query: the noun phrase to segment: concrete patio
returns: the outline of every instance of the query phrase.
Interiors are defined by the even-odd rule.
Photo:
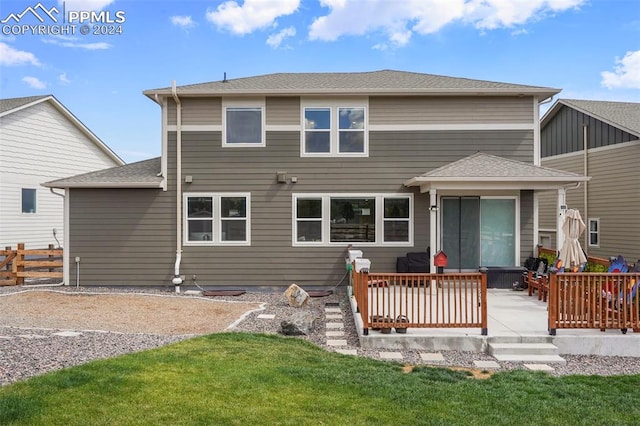
[[[547,304],[534,297],[529,297],[526,291],[515,291],[507,289],[487,289],[488,317],[488,336],[482,336],[480,328],[409,328],[406,334],[383,334],[379,331],[369,330],[368,336],[363,334],[362,320],[356,311],[355,298],[350,297],[361,346],[365,348],[396,349],[410,349],[434,351],[447,350],[470,351],[495,354],[498,347],[520,344],[521,349],[529,347],[536,353],[536,347],[544,348],[545,346],[556,347],[552,352],[560,354],[618,356],[629,356],[640,357],[640,333],[635,333],[630,329],[625,335],[619,330],[575,329],[557,329],[557,336],[550,336],[548,332]]]

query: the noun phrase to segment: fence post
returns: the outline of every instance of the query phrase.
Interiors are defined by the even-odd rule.
[[[550,336],[556,336],[556,331],[558,319],[558,289],[557,276],[556,271],[552,270],[549,275],[549,283],[548,306],[548,329]]]
[[[6,246],[5,248],[5,252],[7,252],[6,258],[7,257],[11,255],[11,246]],[[12,262],[7,263],[4,268],[5,270],[9,271],[12,264],[13,264],[13,260]]]
[[[487,277],[488,269],[485,267],[480,268],[481,276],[481,286],[480,290],[481,298],[480,302],[481,306],[481,334],[484,336],[488,335],[488,330],[487,293]]]
[[[24,272],[24,263],[23,265],[24,257],[24,253],[25,247],[24,243],[18,243],[17,247],[17,251],[15,259],[13,266],[13,271],[16,277],[16,285],[24,285],[24,277],[18,275],[19,273]]]
[[[48,257],[49,261],[54,261],[54,256],[53,254],[49,254]],[[48,246],[48,250],[54,250],[54,246],[53,244],[49,244]],[[48,270],[49,272],[53,272],[54,270],[54,268],[49,268]]]

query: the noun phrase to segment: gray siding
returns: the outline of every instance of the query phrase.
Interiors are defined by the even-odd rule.
[[[520,255],[519,264],[522,265],[527,258],[533,254],[533,224],[534,220],[533,209],[533,191],[527,191],[520,191]]]
[[[640,184],[640,144],[632,144],[615,148],[598,150],[589,153],[588,174],[592,179],[587,183],[589,204],[587,214],[591,218],[599,218],[601,230],[600,247],[583,246],[589,254],[601,257],[615,256],[621,254],[630,261],[640,259]],[[583,155],[574,155],[555,158],[543,159],[542,165],[574,172],[583,172]],[[568,206],[579,209],[586,224],[588,218],[584,216],[583,188],[567,192]],[[540,209],[548,209],[550,205],[541,203]],[[581,238],[583,245],[585,240]]]
[[[300,119],[301,115],[300,106],[300,97],[266,97],[266,125],[300,125]]]
[[[519,123],[533,124],[533,102],[531,97],[414,97],[410,96],[402,97],[374,97],[369,98],[369,124],[444,124]]]
[[[173,264],[175,257],[175,233],[174,229],[175,215],[174,199],[170,193],[157,189],[71,189],[68,193],[70,204],[70,273],[71,281],[75,283],[76,273],[75,257],[80,257],[80,285],[167,285],[173,273]]]
[[[546,157],[575,152],[584,149],[584,136],[583,123],[588,126],[587,138],[589,149],[626,142],[639,139],[637,137],[588,115],[568,107],[564,105],[541,130],[541,156]]]
[[[222,125],[222,103],[221,98],[180,98],[182,109],[182,125]],[[177,120],[176,115],[176,105],[173,99],[169,99],[167,109],[167,119],[169,125],[175,125]]]

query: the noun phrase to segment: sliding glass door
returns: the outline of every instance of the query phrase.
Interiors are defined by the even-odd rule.
[[[476,271],[479,266],[514,266],[516,262],[516,198],[447,197],[441,197],[441,227],[442,231],[441,246],[448,258],[448,269],[458,271]]]

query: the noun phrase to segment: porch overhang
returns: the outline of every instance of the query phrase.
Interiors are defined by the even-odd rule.
[[[418,176],[410,179],[404,182],[405,187],[419,187],[422,194],[428,192],[432,189],[441,190],[547,190],[553,190],[581,183],[589,180],[589,177],[565,179],[547,178],[526,178],[504,177],[484,177],[480,176],[472,177],[445,178],[423,177]]]

